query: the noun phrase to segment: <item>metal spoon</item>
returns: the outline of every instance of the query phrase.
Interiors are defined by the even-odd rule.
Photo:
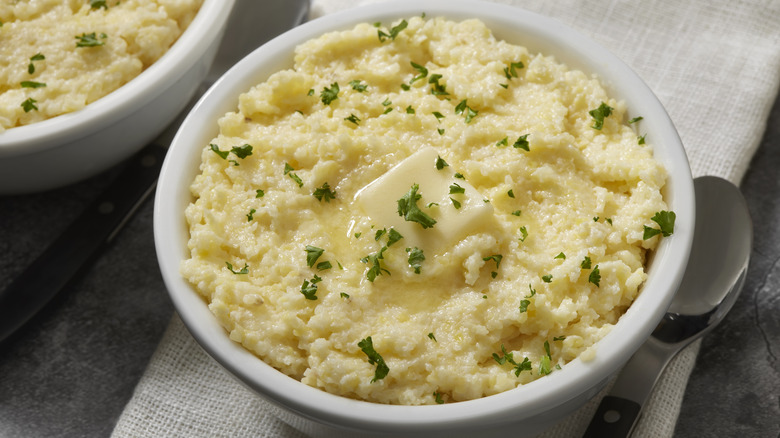
[[[696,202],[696,219],[692,251],[681,285],[666,314],[645,344],[638,350],[621,371],[608,395],[603,398],[583,438],[626,437],[630,435],[653,388],[667,364],[681,349],[707,333],[724,318],[735,302],[744,284],[752,245],[752,225],[746,203],[738,188],[729,182],[717,177],[707,176],[694,179]]]

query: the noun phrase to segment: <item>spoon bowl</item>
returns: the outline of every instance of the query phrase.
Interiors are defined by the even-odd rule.
[[[626,437],[630,435],[655,384],[669,361],[682,349],[714,328],[725,316],[736,301],[745,281],[752,245],[752,224],[746,202],[738,188],[726,180],[711,175],[694,179],[696,203],[696,219],[691,255],[679,289],[662,320],[647,341],[632,357],[618,376],[609,394],[603,398],[586,432],[584,437]]]

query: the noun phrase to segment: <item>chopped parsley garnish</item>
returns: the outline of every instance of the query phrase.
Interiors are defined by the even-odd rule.
[[[599,287],[600,280],[601,278],[599,269],[598,265],[596,265],[591,272],[589,276],[588,281]]]
[[[437,96],[445,96],[450,94],[446,90],[446,86],[438,82],[442,78],[442,74],[432,74],[427,82],[432,85],[431,88],[431,94]]]
[[[461,115],[459,114],[464,114],[464,118],[466,123],[470,123],[471,120],[478,115],[478,111],[473,109],[467,105],[467,99],[463,99],[455,108],[455,113]]]
[[[307,256],[307,264],[309,267],[313,267],[320,256],[324,253],[324,249],[309,245],[306,245],[305,249]]]
[[[346,293],[342,292],[341,291],[340,295],[342,298],[349,299],[350,297],[350,295]]]
[[[415,114],[415,112],[414,107],[413,109],[411,105],[409,105],[405,110],[406,113],[409,114]]]
[[[528,134],[523,134],[525,135],[521,135],[514,143],[512,147],[522,149],[526,151],[530,151],[529,144],[528,139],[527,141]]]
[[[504,138],[496,143],[496,145],[497,147],[506,146],[508,145],[508,137],[504,137]]]
[[[315,189],[312,195],[320,201],[324,200],[328,202],[332,199],[336,199],[336,195],[335,191],[332,191],[328,183],[326,182],[319,188]]]
[[[445,131],[445,129],[443,128],[437,128],[437,131],[439,135],[443,135]]]
[[[461,207],[461,202],[450,197],[450,199],[452,202],[455,209],[460,209]]]
[[[527,231],[526,226],[521,226],[519,230],[521,233],[522,237],[518,239],[522,242],[524,242],[528,236],[528,232]]]
[[[445,116],[439,112],[437,111],[433,111],[435,112],[430,113],[436,117],[437,121],[439,121],[440,122]]]
[[[642,116],[638,116],[633,118],[628,121],[628,124],[632,124],[640,121],[644,119],[643,118]]]
[[[553,341],[562,341],[566,339],[566,336],[557,336],[553,338]]]
[[[371,382],[372,383],[385,377],[386,377],[389,372],[389,368],[385,363],[381,355],[375,351],[371,336],[368,337],[360,341],[358,345],[368,358],[369,364],[376,365],[375,375]]]
[[[549,274],[542,276],[542,280],[546,283],[551,283],[553,276],[554,275]]]
[[[641,145],[645,144],[645,139],[647,134],[643,134],[645,135],[638,136],[637,138],[637,142],[640,146]]]
[[[238,158],[243,159],[244,159],[249,156],[252,155],[252,151],[253,147],[252,146],[248,144],[244,144],[244,145],[232,147],[231,152],[235,154]]]
[[[437,156],[437,158],[435,162],[435,166],[437,170],[441,170],[445,167],[449,167],[448,163],[439,156]]]
[[[231,263],[227,262],[225,262],[229,270],[234,274],[239,275],[248,274],[249,270],[248,271],[248,266],[246,263],[245,265],[242,269],[238,271],[234,270],[234,269]]]
[[[385,228],[381,229],[383,230],[377,230],[377,232],[375,234],[375,241],[379,241],[381,237],[387,233],[387,229]]]
[[[108,7],[106,3],[106,0],[90,0],[90,5],[91,9],[98,9],[102,7],[102,8],[107,9]]]
[[[676,215],[673,211],[660,211],[655,213],[655,215],[650,219],[659,225],[659,229],[651,228],[645,225],[643,239],[646,240],[656,235],[660,234],[664,237],[667,237],[673,234]]]
[[[585,256],[582,262],[581,263],[581,269],[591,269],[592,264],[591,260],[589,256]]]
[[[429,332],[427,336],[432,340],[436,342],[437,342],[437,341],[433,333],[434,332]]]
[[[34,104],[38,101],[32,98],[29,98],[24,101],[23,101],[21,105],[25,112],[28,112],[32,110],[38,110],[38,107]]]
[[[40,61],[45,59],[44,55],[40,53],[37,53],[30,58],[30,62],[28,65],[28,73],[32,75],[35,71],[34,61]]]
[[[461,187],[458,183],[454,183],[453,184],[449,186],[449,194],[460,194],[465,193],[465,188]]]
[[[392,104],[392,102],[388,99],[390,98],[386,98],[382,103],[383,106],[388,106]]]
[[[312,88],[313,89],[309,89],[308,93],[307,91],[307,96],[313,96],[315,94],[315,90]]]
[[[498,269],[503,258],[504,257],[500,254],[497,254],[486,257],[483,257],[482,261],[488,261],[493,260],[496,264],[496,269]]]
[[[348,121],[356,125],[357,126],[359,126],[361,119],[351,113],[350,116],[345,118],[344,120]]]
[[[517,377],[523,371],[531,371],[531,364],[530,360],[526,356],[521,363],[518,364],[513,357],[513,353],[507,351],[503,343],[501,346],[501,350],[503,354],[503,357],[493,352],[493,357],[498,363],[502,365],[508,363],[514,366],[513,370]]]
[[[260,198],[264,197],[264,191],[261,189],[257,189],[256,192],[256,198]]]
[[[317,283],[321,281],[322,279],[316,275],[315,275],[311,282],[308,280],[304,280],[301,288],[301,292],[307,300],[318,300],[316,293],[318,289]]]
[[[229,153],[229,151],[220,151],[218,146],[217,145],[213,143],[209,145],[212,151],[216,153],[217,155],[223,159],[226,159]]]
[[[337,81],[331,84],[331,88],[324,87],[320,95],[321,96],[321,100],[324,105],[329,105],[330,103],[338,98],[338,94],[340,90]]]
[[[252,208],[248,214],[246,215],[247,217],[247,221],[251,221],[253,220],[253,216],[256,211],[256,209]]]
[[[405,91],[409,91],[411,87],[407,84],[404,83],[400,85],[401,89]]]
[[[442,394],[437,391],[436,390],[433,394],[435,401],[438,404],[444,404],[444,400],[442,399],[441,395]]]
[[[95,32],[88,34],[84,33],[80,36],[76,36],[75,39],[77,38],[76,47],[92,47],[101,46],[105,44],[104,40],[108,37],[105,33],[101,33],[98,37]]]
[[[551,355],[550,351],[549,342],[545,340],[544,347],[546,355],[542,357],[540,362],[539,369],[539,374],[543,376],[551,373],[552,369],[551,368]]]
[[[243,159],[251,155],[252,155],[252,146],[247,144],[240,146],[235,146],[229,151],[220,151],[218,146],[213,143],[209,145],[212,151],[216,153],[221,159],[226,159],[231,152],[239,158]],[[238,162],[234,160],[230,160],[233,164],[237,166]]]
[[[613,108],[602,102],[598,108],[588,112],[593,117],[594,121],[592,128],[599,130],[601,130],[603,126],[604,119],[612,114]]]
[[[465,180],[466,178],[460,173],[455,173],[453,176],[456,178]]]
[[[512,189],[510,189],[507,193],[507,195],[511,198],[515,198],[515,196]]]
[[[417,247],[412,248],[406,248],[406,252],[409,253],[408,262],[410,266],[414,270],[415,274],[421,274],[421,269],[422,263],[425,259],[425,257],[422,250]]]
[[[395,243],[403,239],[403,236],[393,228],[391,228],[388,232],[388,242],[386,246],[389,247]]]
[[[412,61],[411,65],[419,74],[411,79],[409,83],[410,84],[411,84],[420,79],[424,79],[428,75],[428,71],[427,68]]]
[[[391,28],[389,34],[382,31],[383,30],[378,30],[378,37],[380,42],[383,42],[388,39],[394,40],[401,31],[405,29],[408,25],[407,20],[402,20],[399,24]]]
[[[515,216],[520,216],[522,212],[521,210],[516,210],[511,213],[511,214]]]
[[[527,309],[531,302],[527,299],[522,299],[524,300],[521,300],[519,308],[521,314],[527,312]]]
[[[293,181],[295,181],[298,186],[301,187],[303,186],[303,183],[300,177],[298,177],[293,171],[294,169],[289,163],[285,163],[284,172],[284,174],[289,176]]]
[[[349,84],[352,88],[353,89],[359,92],[365,92],[367,88],[367,84],[361,84],[361,80],[353,80],[349,82]]]
[[[330,261],[324,261],[316,264],[316,269],[320,271],[330,269],[332,268],[332,265]]]
[[[554,257],[554,259],[561,259],[565,260],[566,258],[565,254],[562,252],[559,253],[559,254]]]
[[[419,185],[415,183],[411,187],[411,188],[402,198],[397,201],[398,207],[398,215],[404,217],[405,221],[418,222],[424,229],[433,227],[436,223],[436,220],[432,218],[417,207],[417,202],[422,196],[418,193]]]
[[[46,87],[46,83],[39,82],[33,81],[22,81],[20,84],[22,88],[39,88]]]
[[[520,61],[511,63],[509,67],[504,68],[505,75],[507,79],[511,79],[514,77],[518,77],[518,75],[516,69],[525,67],[524,66],[524,64]]]
[[[380,260],[383,259],[383,252],[387,250],[387,246],[383,246],[381,250],[376,253],[369,255],[360,260],[364,263],[370,263],[370,267],[366,274],[366,278],[371,282],[375,280],[377,276],[381,275],[384,272],[389,274],[389,271],[381,267],[381,264]]]

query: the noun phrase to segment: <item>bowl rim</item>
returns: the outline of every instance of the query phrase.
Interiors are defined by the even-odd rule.
[[[684,148],[673,124],[662,104],[640,77],[618,58],[592,39],[554,19],[514,6],[470,0],[400,0],[353,8],[312,20],[268,42],[243,59],[219,79],[192,109],[174,139],[162,169],[155,200],[154,221],[155,242],[163,278],[175,307],[185,325],[203,349],[232,374],[266,400],[315,422],[356,430],[407,432],[453,430],[520,421],[540,414],[555,406],[560,406],[607,381],[651,333],[665,312],[682,278],[692,243],[695,210],[693,181]],[[187,255],[187,232],[183,212],[190,199],[189,185],[197,172],[202,148],[216,133],[216,118],[234,109],[238,94],[268,77],[276,65],[292,65],[291,49],[300,43],[330,31],[348,29],[361,22],[395,22],[424,12],[428,17],[441,16],[455,20],[478,18],[485,22],[497,38],[506,39],[506,34],[517,32],[534,35],[532,52],[541,51],[563,61],[570,67],[597,74],[611,95],[644,112],[643,124],[653,144],[656,158],[666,167],[669,177],[664,198],[677,215],[674,237],[661,242],[655,253],[643,291],[610,333],[597,343],[597,353],[592,360],[575,359],[553,374],[501,393],[469,401],[434,406],[404,406],[379,404],[336,396],[306,385],[279,372],[231,340],[208,310],[204,300],[179,274],[179,264]],[[508,38],[510,42],[528,46],[527,41]],[[557,48],[561,52],[540,50],[536,46]],[[562,56],[564,49],[574,61],[570,62]]]
[[[10,128],[0,133],[0,157],[23,156],[38,153],[55,148],[62,144],[88,135],[116,123],[154,99],[159,94],[173,84],[197,62],[200,56],[209,46],[208,42],[214,37],[214,33],[203,31],[227,20],[235,0],[203,0],[199,10],[189,25],[169,49],[151,65],[129,81],[115,90],[78,110],[27,125]]]

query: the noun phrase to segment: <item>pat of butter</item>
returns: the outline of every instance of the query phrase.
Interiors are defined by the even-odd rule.
[[[492,205],[470,184],[463,179],[455,178],[452,163],[447,167],[438,170],[435,165],[439,155],[435,149],[427,147],[415,153],[361,189],[355,196],[355,203],[368,215],[378,228],[393,228],[405,237],[402,244],[408,247],[417,246],[429,255],[445,251],[455,245],[463,238],[488,226],[493,215]],[[405,220],[398,212],[398,200],[408,193],[414,184],[419,184],[418,194],[422,197],[416,202],[419,209],[436,220],[436,224],[430,228],[424,229],[420,223]],[[451,186],[456,185],[464,189],[464,193],[450,194]],[[454,200],[460,203],[460,208],[456,208]]]

